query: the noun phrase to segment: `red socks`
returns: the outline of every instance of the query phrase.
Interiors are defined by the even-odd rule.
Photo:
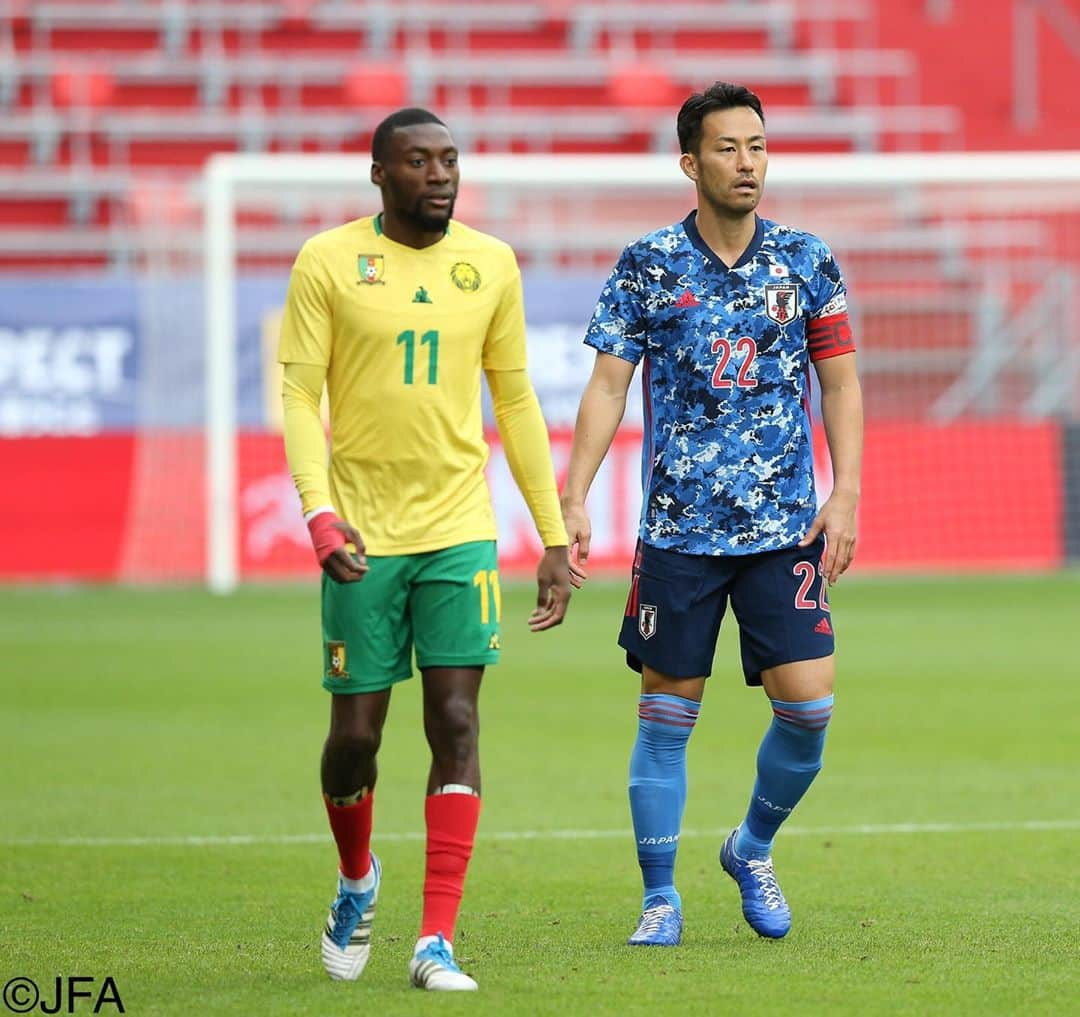
[[[466,793],[447,793],[428,796],[425,801],[425,816],[427,832],[426,866],[423,895],[423,915],[419,936],[433,936],[440,932],[448,941],[452,942],[467,869],[472,852],[481,804],[479,796]],[[370,845],[372,825],[373,793],[369,793],[357,802],[346,806],[335,805],[324,795],[328,818],[338,848],[341,874],[351,879],[362,879],[371,868]]]
[[[338,848],[341,874],[351,879],[362,879],[371,869],[370,846],[372,823],[373,791],[351,805],[339,806],[332,803],[327,795],[323,795],[331,828]]]
[[[471,855],[479,817],[481,801],[477,795],[462,793],[428,795],[425,802],[425,814],[427,833],[426,864],[423,898],[423,915],[419,936],[424,937],[442,933],[445,939],[452,942],[468,864]]]

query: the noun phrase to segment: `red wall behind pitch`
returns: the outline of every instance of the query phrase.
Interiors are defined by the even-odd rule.
[[[1059,426],[1046,423],[959,423],[915,426],[898,423],[876,423],[867,427],[858,557],[860,566],[876,569],[1041,569],[1061,566],[1064,553],[1063,524],[1062,440]]]
[[[110,580],[117,578],[120,551],[125,533],[135,439],[129,433],[83,438],[51,437],[0,440],[0,475],[3,479],[4,495],[0,503],[0,579],[51,579]]]
[[[856,570],[923,571],[1045,569],[1063,564],[1062,439],[1057,424],[994,421],[937,426],[879,422],[868,426]],[[134,466],[139,438],[127,434],[76,438],[0,439],[0,471],[6,490],[0,506],[0,580],[200,580],[204,567],[201,435],[178,435],[170,439],[168,469],[154,470],[154,495],[161,508],[136,510]],[[247,578],[313,577],[315,568],[278,435],[241,435],[239,489],[241,572]],[[507,571],[531,572],[539,549],[535,538],[519,518],[501,536],[501,564]],[[623,523],[605,551],[591,556],[592,568],[624,574],[632,557],[633,531]],[[612,455],[621,463],[617,473],[634,483],[641,432],[620,432]],[[571,433],[559,429],[551,435],[556,463],[566,463]],[[626,502],[610,498],[609,518],[594,517],[594,528],[614,526]],[[494,463],[502,457],[495,435],[491,435]]]

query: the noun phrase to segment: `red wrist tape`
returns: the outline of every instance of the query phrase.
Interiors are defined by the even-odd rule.
[[[347,540],[345,536],[339,529],[335,528],[335,524],[341,522],[340,518],[333,512],[321,512],[308,520],[307,525],[320,567],[337,549],[345,547]]]

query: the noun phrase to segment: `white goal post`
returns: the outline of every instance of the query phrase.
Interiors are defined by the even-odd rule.
[[[887,271],[889,251],[895,251],[898,283],[903,281],[912,232],[942,228],[942,266],[950,256],[969,259],[974,271],[996,273],[1023,247],[1034,267],[1040,258],[1038,231],[1051,231],[1065,199],[1067,216],[1080,223],[1080,153],[1037,153],[772,155],[763,214],[821,234],[831,242],[830,223],[843,233],[861,232],[867,250],[883,246],[873,272]],[[237,210],[254,194],[273,197],[276,191],[369,192],[373,210],[378,194],[368,182],[370,159],[361,155],[219,154],[209,159],[203,176],[206,409],[206,583],[218,594],[233,590],[241,577],[238,565],[236,300],[238,245]],[[558,199],[573,205],[577,217],[589,201],[624,201],[624,222],[604,224],[607,235],[624,230],[623,244],[664,221],[637,221],[636,206],[656,196],[670,196],[674,207],[687,210],[694,205],[693,190],[679,171],[677,155],[608,156],[474,155],[462,158],[462,193],[470,189],[485,193],[487,212],[513,201],[523,202],[521,237],[543,233],[543,202]],[[1077,334],[1073,324],[1045,352],[1047,370],[1022,393],[1028,413],[1076,414]],[[934,399],[933,412],[946,416],[966,413],[980,395],[979,384],[991,384],[1008,365],[1008,351],[983,349],[977,344]],[[512,225],[494,215],[471,218],[459,204],[459,216],[471,225],[494,232],[523,252]],[[1073,278],[1080,267],[1079,242],[1062,270]],[[877,364],[884,372],[901,354],[882,348]],[[773,197],[793,212],[787,220],[765,208]],[[1065,288],[1060,298],[1071,302],[1077,291]],[[862,217],[846,214],[854,205],[863,209]],[[1032,222],[1038,226],[1026,240],[1022,234]],[[587,241],[588,219],[579,230]],[[1001,257],[990,266],[995,246]]]

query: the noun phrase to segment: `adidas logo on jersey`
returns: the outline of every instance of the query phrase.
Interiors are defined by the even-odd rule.
[[[815,625],[814,630],[816,633],[828,635],[833,635],[833,631],[827,618],[823,618]]]
[[[700,302],[696,297],[693,292],[689,290],[685,290],[675,301],[675,307],[687,307],[700,306]]]

